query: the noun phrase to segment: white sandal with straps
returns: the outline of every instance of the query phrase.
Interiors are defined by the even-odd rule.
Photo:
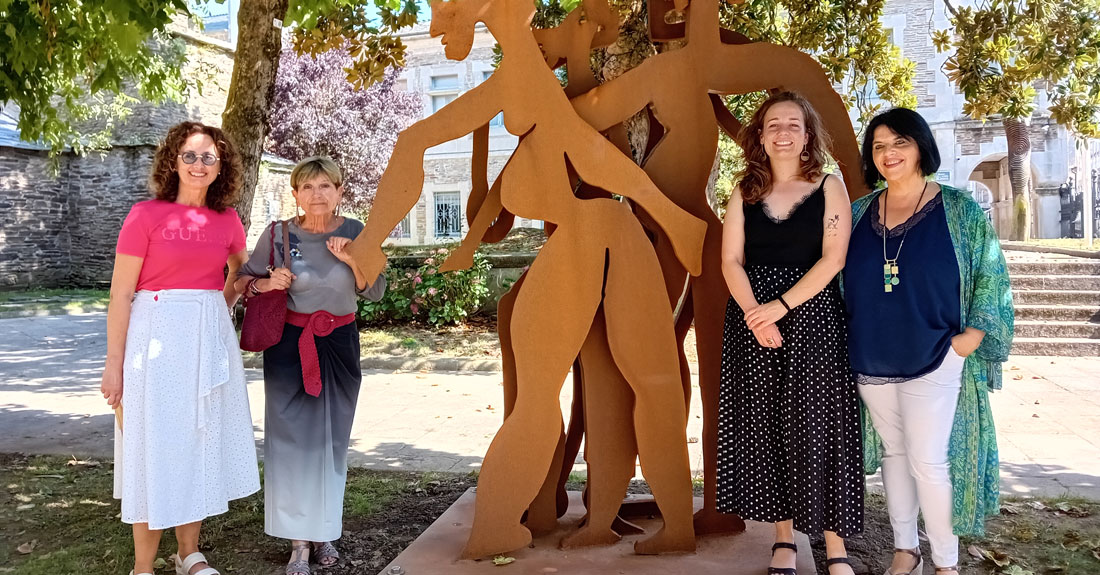
[[[172,556],[174,560],[176,573],[178,575],[221,575],[219,571],[211,567],[202,553],[196,551],[185,558],[181,561],[177,553]],[[190,573],[190,569],[200,563],[206,563],[208,566],[194,573]]]

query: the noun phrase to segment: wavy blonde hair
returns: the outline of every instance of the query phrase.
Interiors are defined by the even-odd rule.
[[[760,140],[765,116],[770,108],[778,103],[789,102],[796,104],[801,108],[808,137],[806,148],[810,155],[810,160],[802,163],[802,177],[807,181],[814,182],[824,174],[824,166],[827,160],[828,136],[823,130],[820,117],[809,102],[802,95],[789,91],[785,91],[773,95],[760,105],[753,115],[749,123],[743,126],[738,136],[738,142],[744,152],[745,166],[738,174],[738,183],[743,201],[749,204],[757,203],[769,193],[772,185],[772,174],[770,161]]]

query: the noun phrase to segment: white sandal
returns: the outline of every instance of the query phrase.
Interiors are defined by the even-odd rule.
[[[151,573],[139,573],[141,574],[136,574],[139,575],[155,575]],[[134,571],[132,569],[131,572],[130,571],[129,575],[135,575]]]
[[[181,561],[177,553],[172,556],[175,564],[176,575],[221,575],[219,571],[209,566],[208,562],[201,552],[194,552]],[[208,566],[192,574],[190,573],[190,569],[200,563],[206,563]]]

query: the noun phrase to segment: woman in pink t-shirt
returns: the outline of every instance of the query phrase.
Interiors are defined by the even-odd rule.
[[[241,167],[236,149],[220,129],[186,121],[172,128],[155,154],[150,182],[155,199],[135,204],[123,224],[118,239],[108,315],[108,351],[100,389],[111,407],[124,407],[115,434],[114,496],[122,501],[122,521],[133,525],[135,564],[131,575],[152,574],[162,530],[174,526],[179,550],[173,557],[178,575],[217,575],[197,548],[202,519],[227,511],[229,501],[257,492],[259,487],[256,453],[241,355],[228,309],[239,296],[223,271],[228,264],[230,279],[247,258],[243,226],[231,206],[240,187]]]

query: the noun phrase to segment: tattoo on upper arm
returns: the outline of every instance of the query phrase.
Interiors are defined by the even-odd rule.
[[[834,233],[838,230],[840,214],[833,214],[829,219],[826,225],[826,231],[830,233]]]

